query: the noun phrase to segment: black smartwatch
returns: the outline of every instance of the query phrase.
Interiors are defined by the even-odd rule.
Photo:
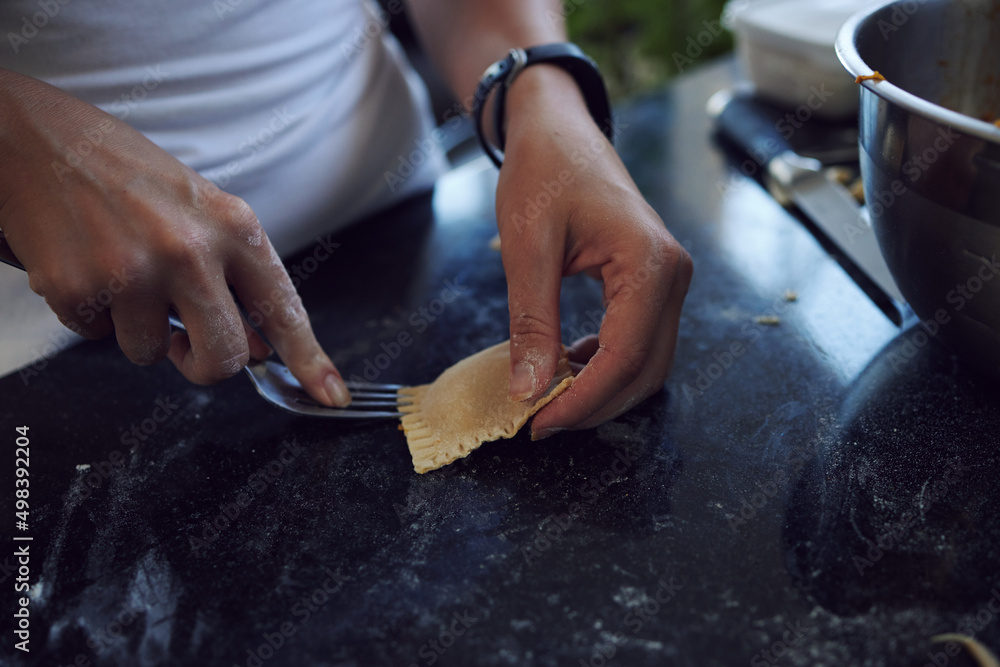
[[[490,66],[481,78],[474,95],[472,109],[478,137],[484,150],[498,168],[502,165],[505,140],[504,126],[506,93],[518,74],[528,66],[544,63],[559,66],[570,74],[580,88],[592,117],[609,141],[613,142],[613,128],[610,103],[606,87],[595,62],[583,53],[579,47],[571,43],[555,43],[523,49],[512,49],[506,57]],[[494,103],[494,127],[499,146],[495,146],[486,139],[482,126],[483,107],[493,88],[497,88]]]

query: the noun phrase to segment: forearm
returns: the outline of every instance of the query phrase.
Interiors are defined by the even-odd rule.
[[[537,398],[551,382],[560,351],[559,295],[562,276],[582,272],[604,281],[607,312],[598,338],[580,341],[578,361],[588,362],[568,392],[543,409],[533,422],[533,433],[543,438],[560,429],[590,427],[612,418],[660,388],[672,364],[680,312],[691,274],[690,258],[665,229],[662,221],[643,199],[621,161],[591,116],[577,83],[567,71],[553,64],[526,67],[510,85],[505,102],[506,132],[503,163],[497,187],[497,219],[501,240],[501,255],[508,283],[511,345],[510,399],[519,401]],[[468,109],[482,72],[513,48],[567,41],[559,0],[411,0],[410,10],[423,41],[458,98]]]
[[[424,46],[457,97],[468,108],[479,79],[488,66],[506,55],[509,49],[563,41],[567,39],[560,0],[408,0],[408,8]]]

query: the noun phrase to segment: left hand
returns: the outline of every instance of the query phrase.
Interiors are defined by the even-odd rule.
[[[532,424],[533,438],[543,438],[560,430],[589,428],[616,417],[660,389],[672,366],[681,309],[692,275],[692,260],[645,201],[613,148],[590,117],[573,79],[559,68],[541,65],[525,69],[510,90],[505,160],[497,188],[497,216],[509,295],[511,347],[510,399],[527,401],[544,394],[554,374],[561,346],[559,299],[561,278],[582,271],[603,282],[606,313],[598,336],[581,339],[570,348],[571,360],[587,362],[570,389],[539,412]]]

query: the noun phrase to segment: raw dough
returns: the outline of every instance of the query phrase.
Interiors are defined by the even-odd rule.
[[[423,473],[439,468],[465,456],[485,442],[513,436],[541,408],[571,385],[573,376],[564,350],[561,356],[554,379],[547,394],[532,404],[513,402],[508,399],[509,377],[509,341],[505,341],[464,359],[446,370],[432,384],[399,389],[400,399],[413,401],[408,405],[401,405],[402,424],[416,472]]]

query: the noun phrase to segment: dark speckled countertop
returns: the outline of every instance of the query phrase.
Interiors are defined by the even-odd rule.
[[[167,363],[144,369],[129,365],[110,341],[84,344],[58,355],[25,385],[17,373],[0,380],[0,440],[9,452],[3,471],[0,663],[32,665],[401,665],[969,665],[928,638],[960,629],[1000,649],[1000,499],[995,492],[1000,438],[1000,393],[914,329],[901,331],[881,314],[803,227],[751,180],[732,175],[731,159],[712,142],[704,101],[733,80],[728,60],[683,77],[668,89],[620,107],[620,149],[645,194],[695,259],[696,272],[681,323],[676,368],[663,391],[601,428],[533,443],[525,436],[486,445],[455,466],[423,476],[415,475],[396,421],[349,423],[291,417],[264,404],[242,376],[210,388],[189,386]],[[326,262],[307,252],[291,260],[320,338],[344,372],[410,383],[428,382],[450,364],[507,336],[505,285],[499,255],[490,249],[494,174],[479,161],[443,180],[433,200],[415,201],[323,242],[339,244]],[[30,654],[14,651],[13,612],[17,609],[13,477],[16,425],[31,430],[30,536]],[[599,292],[588,279],[567,279],[562,303],[565,339],[592,331],[600,313]],[[774,312],[781,324],[767,327],[754,318]]]

